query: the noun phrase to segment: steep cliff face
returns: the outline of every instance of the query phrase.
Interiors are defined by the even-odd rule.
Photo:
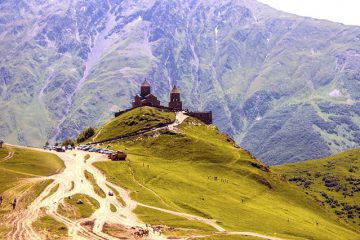
[[[138,90],[138,86],[144,77],[149,78],[155,92],[163,102],[167,101],[171,85],[176,83],[181,91],[184,105],[194,110],[213,110],[215,123],[223,130],[230,134],[244,147],[250,150],[257,157],[271,164],[315,158],[360,145],[360,44],[360,28],[295,16],[277,11],[253,0],[199,1],[184,0],[180,1],[132,0],[51,1],[32,0],[28,1],[0,1],[0,104],[0,136],[12,142],[27,144],[40,144],[50,138],[58,140],[73,136],[85,126],[101,124],[112,117],[112,111],[129,107],[131,98]]]

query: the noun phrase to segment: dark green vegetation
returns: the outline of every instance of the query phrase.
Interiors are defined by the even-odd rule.
[[[230,137],[221,133],[214,126],[207,126],[194,119],[188,118],[180,127],[178,132],[165,131],[136,137],[111,144],[114,149],[127,149],[128,161],[124,162],[99,162],[94,165],[102,170],[112,182],[128,189],[132,192],[131,196],[139,202],[172,210],[189,213],[208,218],[216,219],[220,225],[229,231],[249,231],[287,238],[296,239],[312,239],[315,235],[317,239],[358,239],[360,235],[343,221],[337,220],[336,216],[300,190],[275,175],[264,165],[253,157],[246,151],[237,147]],[[168,221],[169,225],[176,223],[177,219],[158,218],[160,214],[146,214],[145,210],[140,217],[152,223]],[[186,220],[183,224],[192,224]]]
[[[93,140],[93,141],[97,142],[121,136],[131,133],[146,129],[150,129],[154,127],[158,127],[166,125],[174,122],[175,118],[174,113],[160,111],[159,109],[148,107],[144,107],[140,108],[137,108],[123,114],[118,117],[113,119],[104,125],[96,131],[96,135]]]
[[[314,160],[274,167],[273,170],[284,176],[291,183],[302,189],[339,217],[355,227],[359,229],[360,227],[360,149],[355,149],[333,156],[317,160]]]
[[[65,203],[60,205],[58,211],[58,213],[70,219],[74,219],[75,220],[90,217],[95,211],[97,209],[100,207],[98,201],[87,195],[81,194],[76,194],[70,197],[65,199]],[[83,203],[79,204],[78,204],[79,199]]]
[[[76,143],[74,140],[70,139],[67,139],[62,142],[62,146],[69,146],[69,145],[73,147],[77,144]],[[83,136],[86,134],[82,133],[80,134]]]
[[[80,143],[83,142],[87,140],[93,136],[94,136],[95,132],[95,130],[91,127],[89,127],[87,128],[80,133],[76,140],[78,142],[76,143]]]
[[[15,143],[40,145],[53,136],[60,140],[74,137],[87,126],[99,126],[113,117],[113,112],[131,107],[131,101],[144,77],[148,77],[155,93],[165,105],[171,85],[176,83],[182,93],[184,106],[194,110],[213,110],[215,122],[221,130],[232,135],[238,143],[255,154],[257,158],[272,164],[316,158],[360,146],[360,133],[356,125],[360,125],[360,27],[351,26],[299,17],[277,11],[253,0],[193,1],[152,1],[144,0],[125,2],[116,0],[62,1],[16,1],[4,0],[0,6],[0,27],[2,35],[0,44],[0,102],[0,137]]]
[[[38,220],[33,223],[33,227],[34,227],[36,231],[40,232],[47,239],[57,239],[55,240],[62,239],[67,239],[68,235],[68,230],[65,224],[62,223],[57,221],[51,217],[46,215],[41,217]]]
[[[17,208],[24,209],[51,183],[51,180],[41,181],[33,181],[33,178],[41,176],[49,176],[58,172],[64,168],[64,163],[55,155],[38,151],[22,148],[7,146],[5,147],[0,149],[0,195],[3,195],[4,200],[0,209],[0,219],[4,218],[11,212],[10,205],[14,198],[17,198],[18,202]],[[0,229],[0,236],[5,236],[7,231],[9,231],[9,226],[5,224],[1,224]],[[5,159],[8,155],[9,159]]]

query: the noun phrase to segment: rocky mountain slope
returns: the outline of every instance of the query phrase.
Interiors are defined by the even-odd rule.
[[[167,100],[171,85],[176,83],[181,89],[185,107],[196,110],[213,110],[215,122],[221,129],[230,134],[244,147],[266,162],[274,164],[320,157],[360,145],[360,69],[360,28],[285,14],[253,0],[197,1],[187,0],[175,1],[143,0],[135,1],[127,0],[53,1],[49,2],[44,0],[14,1],[2,0],[0,4],[0,109],[0,137],[14,143],[40,145],[48,139],[58,140],[76,135],[78,131],[89,125],[97,126],[112,118],[112,111],[129,107],[131,99],[144,77],[148,77],[155,92],[164,104]]]

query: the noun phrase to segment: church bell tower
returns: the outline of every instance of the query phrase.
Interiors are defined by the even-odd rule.
[[[141,92],[140,94],[143,98],[144,97],[150,94],[151,92],[151,87],[148,81],[145,79],[141,86]]]
[[[182,104],[180,94],[180,92],[175,85],[174,85],[172,90],[170,94],[170,97],[169,108],[174,110],[177,111],[182,111]]]

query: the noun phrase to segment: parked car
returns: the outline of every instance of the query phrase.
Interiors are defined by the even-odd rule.
[[[56,147],[55,151],[56,150],[58,152],[65,152],[65,148],[63,147]]]
[[[90,146],[86,146],[82,149],[85,151],[88,151],[93,148]]]

